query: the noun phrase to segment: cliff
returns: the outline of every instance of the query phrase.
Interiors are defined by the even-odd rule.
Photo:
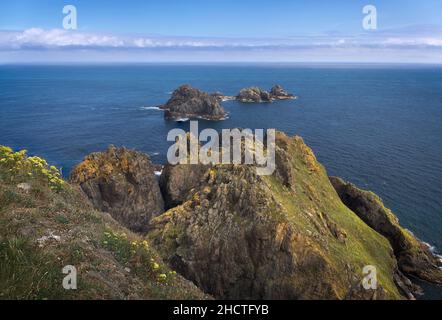
[[[440,282],[439,262],[421,242],[401,227],[392,212],[385,208],[378,197],[335,178],[330,178],[309,147],[298,136],[290,137],[278,132],[276,136],[276,171],[270,176],[259,176],[252,165],[166,165],[158,182],[154,175],[154,168],[148,156],[133,150],[111,147],[106,151],[89,155],[72,171],[70,183],[62,180],[56,168],[49,167],[44,160],[2,147],[0,154],[0,280],[2,297],[55,298],[160,298],[171,299],[194,298],[259,299],[412,299],[419,290],[404,274],[435,282]],[[68,291],[61,288],[61,268],[66,264],[75,265],[80,271],[81,290]],[[363,285],[366,265],[376,269],[377,286],[367,290]]]

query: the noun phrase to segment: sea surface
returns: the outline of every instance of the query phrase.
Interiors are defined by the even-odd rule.
[[[138,149],[149,154],[155,163],[165,162],[167,149],[171,144],[165,140],[169,130],[176,127],[187,129],[189,124],[163,120],[163,112],[154,107],[167,101],[172,91],[180,85],[186,83],[206,91],[235,95],[242,87],[257,86],[268,89],[275,84],[280,84],[289,91],[299,96],[299,100],[274,102],[270,104],[244,104],[234,101],[223,102],[223,106],[229,114],[228,120],[217,122],[199,121],[200,128],[275,128],[290,134],[300,134],[312,148],[330,175],[336,175],[377,193],[399,218],[402,224],[421,239],[442,251],[442,66],[420,65],[282,65],[271,64],[267,65],[96,65],[52,66],[10,65],[0,66],[0,143],[18,149],[28,149],[30,154],[45,157],[50,163],[63,168],[63,174],[67,177],[72,167],[90,152],[103,150],[110,144]],[[424,284],[427,293],[426,298],[442,298],[442,288]]]

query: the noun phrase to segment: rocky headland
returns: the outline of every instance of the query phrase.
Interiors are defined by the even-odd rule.
[[[1,241],[10,241],[17,233],[26,239],[27,247],[41,264],[41,273],[52,265],[57,271],[62,263],[79,265],[88,285],[74,293],[79,297],[182,298],[187,294],[194,298],[249,299],[413,299],[420,291],[407,276],[415,277],[436,283],[442,280],[440,259],[429,251],[428,247],[401,226],[392,212],[383,205],[379,197],[336,178],[329,178],[325,169],[317,160],[313,152],[299,136],[290,137],[279,131],[276,136],[276,170],[271,176],[260,176],[253,165],[165,165],[158,180],[153,172],[157,169],[146,155],[136,151],[111,146],[107,151],[90,154],[72,171],[70,182],[64,182],[60,189],[49,188],[47,180],[33,180],[25,171],[12,182],[6,174],[9,169],[0,161],[1,209],[8,214],[1,216]],[[378,280],[376,288],[364,289],[362,269],[367,265],[376,267]],[[28,278],[16,280],[15,287],[25,286]],[[46,257],[48,252],[57,257],[62,253],[62,261]],[[16,297],[17,291],[10,291],[8,297]],[[104,269],[107,264],[115,266],[110,271]],[[24,183],[30,186],[25,190],[20,186]],[[35,295],[41,294],[36,287]]]

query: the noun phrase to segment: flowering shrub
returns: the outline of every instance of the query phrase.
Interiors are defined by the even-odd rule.
[[[58,169],[53,166],[49,166],[44,159],[37,157],[28,157],[26,150],[15,152],[10,148],[5,146],[0,146],[0,179],[13,183],[24,182],[34,179],[37,179],[47,181],[51,189],[59,192],[63,187],[65,183]]]
[[[167,268],[158,263],[154,253],[149,246],[148,242],[146,240],[130,241],[125,233],[118,233],[111,230],[104,232],[104,238],[103,243],[106,248],[113,252],[118,260],[123,263],[129,265],[133,269],[135,273],[155,280],[159,282],[166,282],[175,278],[177,272],[167,270]]]

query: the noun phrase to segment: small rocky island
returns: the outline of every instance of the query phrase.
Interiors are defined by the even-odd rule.
[[[247,103],[265,103],[272,102],[278,100],[292,100],[297,98],[296,96],[284,90],[282,86],[278,85],[274,85],[269,91],[264,90],[258,87],[250,87],[241,89],[237,96],[230,96],[224,95],[219,92],[211,94],[219,99],[217,100],[223,101],[236,100],[240,102]]]
[[[227,115],[225,111],[221,106],[219,100],[214,96],[207,93],[191,87],[190,85],[182,85],[173,92],[171,97],[166,104],[160,106],[160,109],[166,110],[165,115],[166,119],[180,120],[181,119],[195,119],[218,120],[223,120]]]
[[[239,93],[236,97],[238,101],[247,103],[249,102],[253,103],[270,102],[277,100],[284,100],[297,99],[294,95],[287,92],[279,85],[274,85],[269,92],[261,89],[257,87],[253,87],[241,89]]]
[[[179,121],[191,119],[221,120],[225,119],[227,114],[220,104],[222,102],[232,100],[236,100],[245,103],[266,103],[278,100],[287,100],[296,99],[296,96],[286,91],[279,85],[273,86],[269,92],[256,87],[242,88],[237,96],[227,96],[220,92],[216,92],[210,94],[185,84],[176,89],[172,94],[171,98],[164,104],[158,107],[161,109],[166,110],[164,118]]]

